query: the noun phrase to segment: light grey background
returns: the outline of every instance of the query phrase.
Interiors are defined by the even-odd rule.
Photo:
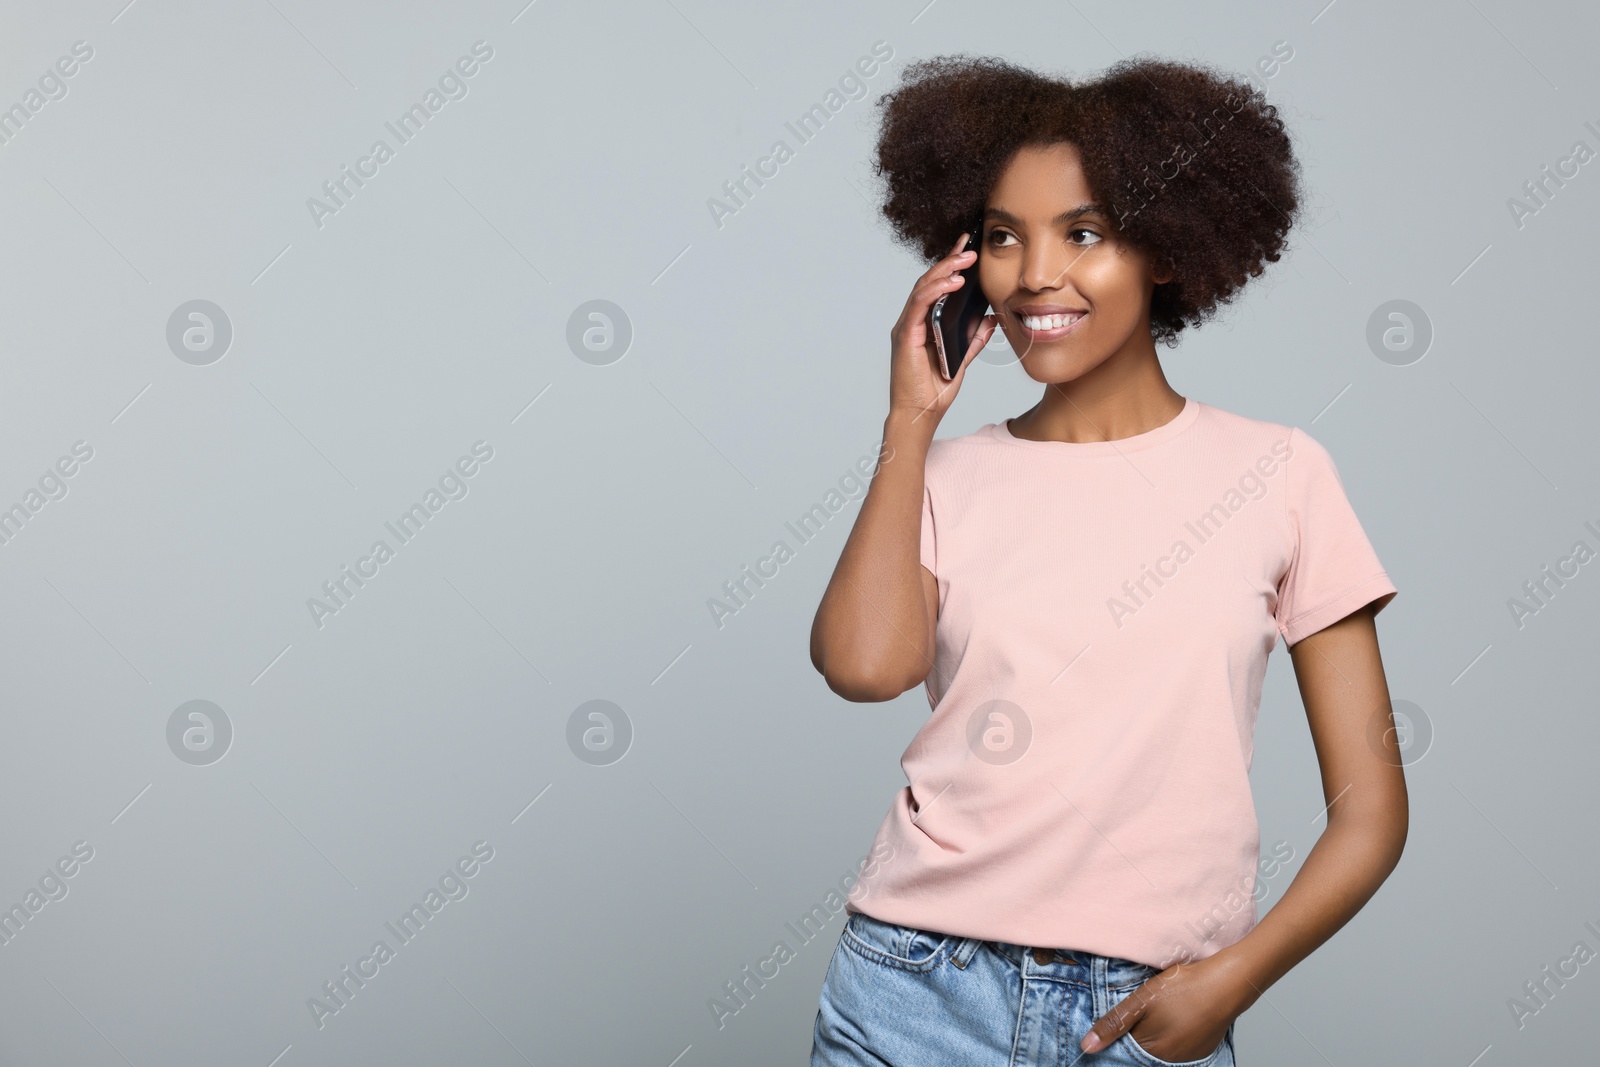
[[[1234,412],[1302,427],[1327,446],[1399,594],[1379,621],[1391,689],[1433,741],[1409,752],[1412,828],[1403,863],[1363,912],[1239,1020],[1242,1064],[1576,1063],[1595,1042],[1600,973],[1589,963],[1520,1027],[1508,1003],[1600,926],[1594,817],[1596,569],[1590,562],[1519,628],[1507,604],[1578,541],[1600,548],[1593,311],[1600,176],[1589,163],[1519,227],[1507,202],[1581,140],[1600,149],[1593,7],[1486,0],[1411,4],[821,3],[351,3],[101,1],[3,6],[0,108],[19,102],[78,40],[94,54],[0,149],[0,507],[12,508],[78,440],[94,454],[0,551],[0,904],[11,908],[80,840],[94,855],[0,952],[0,1063],[798,1065],[808,1054],[817,994],[842,917],[803,946],[786,929],[857,866],[902,776],[896,760],[929,711],[921,689],[882,705],[853,705],[832,695],[807,660],[808,626],[857,508],[854,500],[803,547],[785,530],[876,450],[886,406],[888,331],[921,264],[886,237],[870,166],[876,100],[910,58],[965,50],[1083,76],[1141,51],[1253,72],[1290,123],[1310,195],[1291,253],[1225,314],[1161,358],[1177,390]],[[1310,851],[1324,801],[1290,663],[1280,644],[1262,702],[1253,777],[1264,842]],[[479,840],[495,851],[453,900],[320,1029],[307,1004]],[[479,440],[494,456],[336,615],[316,626],[306,605]],[[306,205],[480,39],[494,56],[320,228]],[[1038,397],[998,339],[939,430],[947,437],[1022,411]],[[196,367],[168,348],[168,317],[195,298],[221,306],[235,333],[222,359]],[[574,310],[597,298],[618,304],[634,331],[628,352],[605,366],[578,359],[565,339]],[[168,748],[167,720],[188,700],[214,701],[234,729],[223,759],[194,767]],[[624,759],[593,767],[567,744],[569,717],[595,698],[619,705],[634,731]],[[1369,317],[1396,298],[1419,305],[1435,333],[1426,355],[1397,367],[1368,348]],[[785,130],[880,41],[894,56],[809,144]],[[796,556],[720,629],[707,602],[782,538]],[[706,203],[781,138],[796,155],[720,228]],[[707,1003],[783,938],[797,954],[721,1028]],[[1294,53],[1268,77],[1254,66],[1281,41]]]

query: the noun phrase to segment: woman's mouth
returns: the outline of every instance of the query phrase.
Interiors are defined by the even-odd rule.
[[[1031,343],[1048,342],[1062,338],[1073,332],[1086,316],[1088,312],[1074,312],[1074,313],[1039,315],[1017,314],[1024,335]]]

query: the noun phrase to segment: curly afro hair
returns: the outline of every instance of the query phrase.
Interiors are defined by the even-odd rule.
[[[1301,202],[1299,167],[1278,110],[1252,84],[1198,64],[1143,58],[1123,59],[1089,82],[1045,76],[996,58],[940,56],[907,64],[898,87],[877,100],[882,116],[875,171],[887,182],[884,212],[898,240],[931,261],[944,254],[986,204],[989,192],[1018,148],[1068,141],[1077,147],[1087,181],[1122,239],[1150,254],[1174,276],[1152,292],[1151,331],[1154,342],[1174,346],[1182,330],[1208,320],[1251,278],[1279,259]]]

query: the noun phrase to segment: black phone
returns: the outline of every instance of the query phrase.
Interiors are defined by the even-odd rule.
[[[989,305],[981,290],[977,269],[981,253],[982,223],[980,219],[968,231],[969,238],[963,249],[979,253],[970,266],[957,272],[966,280],[957,290],[943,295],[933,304],[928,313],[928,327],[937,351],[940,371],[945,380],[952,380],[959,371],[983,318],[989,312]]]

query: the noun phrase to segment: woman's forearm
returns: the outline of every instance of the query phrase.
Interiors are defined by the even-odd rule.
[[[1224,966],[1239,988],[1240,1012],[1249,1007],[1264,991],[1326,941],[1363,907],[1397,865],[1406,838],[1408,817],[1403,793],[1398,808],[1391,802],[1368,809],[1331,807],[1328,827],[1318,839],[1283,896],[1245,937],[1215,954],[1217,965]]]

